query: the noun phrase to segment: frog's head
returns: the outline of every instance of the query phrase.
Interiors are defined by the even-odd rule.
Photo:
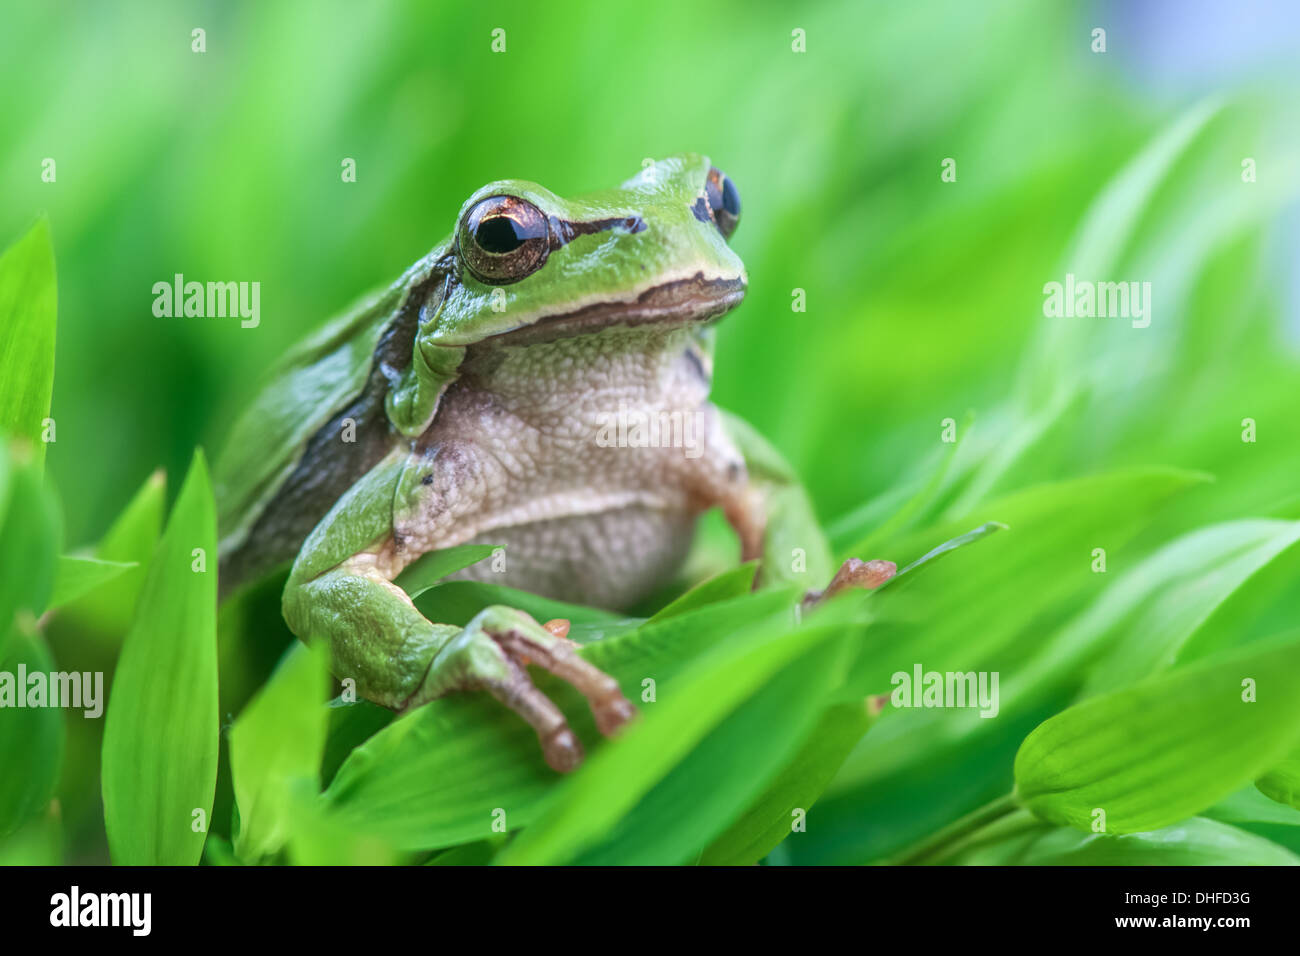
[[[496,336],[502,344],[544,341],[618,325],[701,323],[721,315],[742,301],[747,282],[742,262],[727,244],[739,221],[740,201],[734,184],[702,155],[684,154],[651,163],[617,189],[566,200],[533,183],[514,180],[493,182],[479,189],[463,205],[452,242],[440,259],[445,276],[421,315],[421,339],[442,346],[468,345]]]

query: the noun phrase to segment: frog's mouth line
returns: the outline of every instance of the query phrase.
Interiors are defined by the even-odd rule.
[[[484,340],[497,344],[532,344],[596,332],[611,326],[633,327],[650,324],[667,327],[706,322],[728,312],[742,301],[746,290],[743,279],[706,278],[702,271],[689,278],[667,282],[647,290],[630,302],[607,302],[593,303],[575,311],[544,317],[531,324],[491,336]]]

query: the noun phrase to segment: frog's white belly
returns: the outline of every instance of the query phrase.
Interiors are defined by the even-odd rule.
[[[485,560],[453,576],[459,579],[501,584],[558,599],[610,608],[626,608],[669,580],[684,560],[694,532],[695,516],[681,511],[667,511],[638,504],[622,508],[505,527],[478,536],[473,542],[504,546],[502,561]]]
[[[723,488],[746,481],[742,459],[723,431],[716,410],[707,402],[708,380],[699,356],[688,355],[688,332],[611,330],[549,345],[494,350],[470,357],[460,380],[446,394],[426,441],[430,471],[422,502],[407,521],[395,521],[395,531],[405,548],[420,552],[471,542],[505,546],[504,563],[485,561],[458,574],[459,578],[498,583],[564,600],[613,608],[629,606],[668,579],[687,554],[698,515],[719,500]],[[646,442],[646,434],[618,429],[617,422],[648,424],[651,419],[668,426]]]

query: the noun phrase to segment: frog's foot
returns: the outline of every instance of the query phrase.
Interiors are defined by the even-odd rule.
[[[560,773],[575,769],[583,760],[583,748],[559,708],[533,684],[524,668],[533,663],[573,685],[588,701],[600,732],[610,737],[637,714],[615,680],[583,659],[574,649],[579,645],[543,626],[523,612],[504,606],[494,606],[484,609],[435,656],[421,688],[407,706],[455,690],[484,689],[524,718],[536,731],[548,764]]]
[[[825,590],[807,592],[803,600],[803,607],[810,608],[849,588],[856,588],[872,590],[877,588],[897,574],[897,567],[894,562],[883,560],[862,561],[856,558],[850,558],[843,563]]]

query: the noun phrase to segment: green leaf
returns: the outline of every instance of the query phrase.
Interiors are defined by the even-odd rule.
[[[48,605],[49,610],[59,608],[79,598],[116,579],[126,571],[137,566],[133,563],[125,563],[106,561],[69,555],[59,556],[52,596]]]
[[[44,612],[53,589],[62,530],[61,516],[53,495],[43,482],[38,466],[32,461],[26,445],[16,446],[12,453],[4,449],[4,442],[0,442],[0,471],[7,472],[8,499],[0,499],[0,566],[4,569],[0,576],[0,655],[20,613],[35,618]]]
[[[542,797],[563,780],[545,765],[534,733],[522,720],[485,694],[460,694],[437,700],[397,719],[350,754],[326,792],[326,801],[352,826],[371,831],[403,849],[433,849],[493,836],[494,809],[504,809],[511,831],[536,819]],[[693,659],[749,623],[777,616],[786,621],[795,596],[789,590],[772,590],[707,606],[586,646],[583,657],[615,678],[634,701],[640,699],[643,679],[654,678],[660,700],[679,693],[674,689]],[[535,672],[536,684],[566,713],[576,733],[589,748],[600,739],[584,700],[567,684]]]
[[[757,561],[751,561],[715,575],[692,588],[656,612],[649,620],[653,622],[661,621],[671,617],[708,604],[744,595],[751,591],[757,567]]]
[[[449,575],[491,556],[498,546],[466,544],[451,548],[426,553],[405,569],[394,582],[412,598],[419,596]]]
[[[820,796],[846,757],[866,732],[871,722],[867,707],[861,702],[834,705],[825,711],[796,755],[756,801],[720,836],[706,850],[699,861],[700,865],[741,865],[755,863],[792,834],[792,815],[796,809],[808,810]]]
[[[644,721],[626,730],[615,746],[604,748],[551,794],[544,817],[519,836],[502,854],[500,863],[566,863],[600,840],[642,799],[652,808],[646,817],[662,823],[674,808],[684,815],[666,831],[644,823],[637,828],[622,827],[618,832],[658,862],[673,861],[690,845],[703,849],[748,801],[740,801],[729,818],[715,805],[714,787],[735,798],[736,768],[727,773],[716,770],[699,780],[705,761],[693,761],[696,774],[681,773],[662,790],[657,787],[677,766],[692,758],[700,741],[782,671],[801,672],[795,664],[833,640],[857,631],[849,627],[853,613],[861,614],[861,602],[843,601],[829,604],[796,627],[782,617],[764,619],[734,633],[688,668],[671,694],[661,692],[659,702],[644,711]],[[768,716],[782,712],[796,724],[819,713],[787,685],[761,698]],[[772,723],[741,721],[724,740],[735,746],[746,729],[752,737],[755,726],[766,727],[763,737],[788,736],[789,740],[770,749],[781,765],[802,736]],[[827,672],[803,671],[812,701],[819,700],[844,672],[833,667]],[[822,663],[843,666],[848,657],[831,653]],[[689,805],[692,798],[714,813],[708,815]],[[712,760],[726,759],[715,745]],[[771,708],[783,699],[789,702],[785,708]],[[689,787],[691,775],[698,779],[693,789]],[[749,799],[762,791],[761,782]],[[747,753],[757,753],[752,743]]]
[[[1279,763],[1300,737],[1300,638],[1293,635],[1252,645],[1161,674],[1134,686],[1085,701],[1044,722],[1027,737],[1014,761],[1019,800],[1043,820],[1087,830],[1092,826],[1094,809],[1104,810],[1107,833],[1124,833],[1156,829],[1196,814]],[[1244,686],[1252,680],[1258,699],[1251,700]]]
[[[105,821],[112,858],[118,864],[189,865],[199,862],[213,802],[218,752],[216,613],[217,561],[215,511],[205,458],[197,451],[162,537],[150,563],[132,625],[123,646],[112,685],[103,743],[103,790]]]
[[[1094,866],[1199,866],[1300,865],[1300,857],[1268,840],[1225,823],[1199,817],[1147,832],[1118,835],[1083,833],[1073,829],[1051,827],[1022,812],[986,830],[956,852],[937,861],[957,865]]]
[[[235,842],[235,853],[241,860],[253,862],[278,852],[292,831],[293,791],[296,781],[305,780],[317,787],[330,714],[325,703],[329,680],[327,655],[323,647],[294,644],[274,674],[238,717],[229,734],[231,775],[241,826]]]
[[[754,803],[795,758],[824,709],[824,702],[842,681],[853,650],[845,644],[860,637],[860,628],[836,626],[835,637],[796,658],[764,683],[702,738],[596,843],[572,858],[579,865],[656,865],[697,861],[706,847],[736,821],[743,808]],[[768,804],[762,807],[766,824],[792,826],[791,809]],[[603,782],[610,795],[621,793],[627,781],[613,777]],[[739,635],[727,643],[744,639]]]
[[[47,219],[39,218],[27,233],[0,256],[0,384],[0,437],[11,435],[27,439],[31,443],[37,471],[41,468],[45,454],[44,423],[49,416],[53,381],[57,298],[54,259]]]
[[[1300,750],[1290,754],[1286,759],[1275,765],[1255,782],[1258,790],[1273,801],[1300,809]]]
[[[479,612],[490,605],[502,604],[524,611],[540,622],[558,618],[569,620],[572,626],[568,636],[579,643],[605,639],[634,629],[642,623],[642,619],[624,617],[605,610],[559,601],[505,586],[471,581],[446,581],[422,593],[413,603],[432,621],[463,625]]]
[[[42,637],[34,631],[19,630],[9,643],[7,651],[0,659],[0,769],[0,837],[10,835],[49,803],[62,765],[65,731],[63,710],[50,705],[49,689],[44,689],[41,706],[18,706],[20,696],[24,703],[30,700],[29,686],[18,686],[20,667],[27,676],[42,674],[46,685],[55,665]]]
[[[115,646],[120,643],[130,625],[136,602],[144,583],[148,564],[158,541],[166,511],[166,477],[159,469],[150,475],[115,520],[92,551],[98,560],[136,565],[120,575],[113,587],[87,594],[66,608],[63,615],[75,621],[79,628]]]
[[[1300,522],[1250,519],[1201,528],[1168,545],[1108,591],[1090,619],[1097,630],[1114,628],[1122,620],[1124,633],[1142,638],[1114,641],[1108,654],[1094,666],[1083,692],[1089,695],[1118,687],[1171,667],[1217,609],[1252,577],[1300,540]],[[1237,627],[1220,628],[1216,637],[1201,639],[1223,642],[1236,635]]]

